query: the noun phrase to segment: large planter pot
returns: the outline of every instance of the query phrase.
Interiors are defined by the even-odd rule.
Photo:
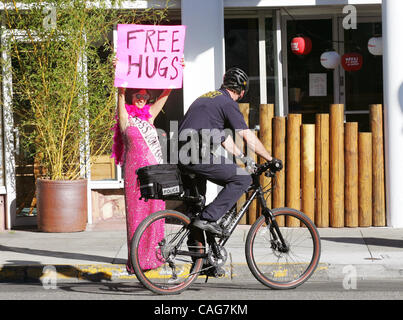
[[[85,230],[87,221],[87,180],[83,179],[79,180],[56,180],[38,179],[36,188],[37,196],[37,218],[38,228],[44,232],[76,232]]]

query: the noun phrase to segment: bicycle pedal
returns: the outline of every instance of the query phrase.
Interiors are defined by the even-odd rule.
[[[170,278],[170,280],[169,278],[167,282],[170,284],[173,284],[178,283],[180,279],[178,278]]]
[[[216,268],[215,277],[217,278],[221,278],[225,276],[225,270],[224,270],[220,268],[218,271]]]
[[[220,267],[216,267],[210,266],[210,267],[203,269],[200,271],[200,275],[204,275],[207,277],[205,278],[212,277],[217,278],[221,278],[225,276],[225,270]],[[206,281],[207,283],[207,278]]]

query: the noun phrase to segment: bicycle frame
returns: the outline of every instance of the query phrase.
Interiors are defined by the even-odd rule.
[[[228,235],[220,239],[219,244],[220,246],[224,246],[232,234],[239,222],[245,214],[250,205],[256,197],[258,197],[263,209],[263,212],[269,211],[270,220],[272,217],[271,212],[264,201],[263,192],[259,182],[256,186],[254,182],[247,191],[254,190],[252,196],[245,202],[240,210],[237,214],[235,221],[232,222],[232,227],[228,231]],[[207,258],[207,253],[200,253],[188,251],[181,250],[177,250],[175,254],[190,256],[196,258]],[[181,240],[177,243],[182,243],[186,239],[190,232],[189,228],[181,237]],[[209,238],[207,234],[207,239],[209,242]]]
[[[267,225],[270,225],[270,231],[273,237],[273,240],[280,240],[281,244],[285,247],[285,242],[283,238],[277,223],[270,208],[268,207],[264,198],[264,193],[262,187],[260,183],[260,175],[252,174],[252,183],[246,192],[253,191],[251,195],[241,208],[236,214],[235,220],[231,222],[231,226],[229,230],[227,230],[228,235],[220,239],[217,243],[221,246],[224,246],[231,236],[233,232],[243,217],[246,213],[252,202],[256,199],[258,200],[261,206],[262,210],[262,215],[265,217]],[[175,253],[182,255],[191,256],[195,258],[206,258],[208,253],[202,253],[187,251],[179,250]],[[196,186],[193,187],[196,188],[192,191],[196,192],[197,197],[186,196],[187,203],[194,203],[198,202],[199,198],[198,199],[199,194]],[[180,243],[182,243],[190,233],[189,228],[182,236]],[[207,233],[207,242],[214,241],[214,238],[209,237]],[[200,208],[202,210],[204,206],[203,204]]]
[[[264,193],[259,179],[261,175],[252,175],[253,182],[246,192],[253,190],[252,194],[239,211],[236,216],[236,218],[229,230],[229,235],[226,237],[220,240],[219,245],[224,246],[237,226],[239,222],[245,214],[253,201],[257,198],[261,206],[262,210],[262,215],[265,217],[267,225],[270,225],[270,231],[272,235],[274,240],[280,239],[282,245],[285,246],[285,242],[283,238],[278,225],[276,221],[270,208],[268,207],[264,198]]]

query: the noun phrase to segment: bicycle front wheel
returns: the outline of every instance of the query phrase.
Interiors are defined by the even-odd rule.
[[[282,226],[275,228],[272,223],[266,224],[266,218],[262,216],[256,220],[248,233],[245,250],[248,265],[252,273],[258,281],[267,286],[274,289],[289,289],[297,287],[306,281],[314,272],[319,262],[321,249],[320,238],[318,231],[312,221],[304,214],[297,210],[289,208],[272,209],[273,217],[277,223]],[[287,224],[291,219],[293,227],[287,227]],[[284,242],[280,241],[282,236]]]
[[[190,219],[182,213],[171,210],[163,210],[152,214],[141,222],[136,231],[131,242],[131,262],[138,280],[147,288],[156,293],[166,295],[179,293],[186,289],[197,277],[202,265],[202,258],[194,258],[194,263],[189,253],[189,250],[203,254],[204,250],[201,243],[195,244],[191,249],[187,245],[187,241],[189,233],[189,229]]]

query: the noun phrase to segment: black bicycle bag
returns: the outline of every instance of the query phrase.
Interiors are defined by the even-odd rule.
[[[140,186],[141,198],[146,199],[159,199],[164,200],[183,194],[183,185],[181,177],[181,173],[177,165],[173,164],[157,164],[159,165],[154,165],[142,167],[136,170],[137,179]]]

